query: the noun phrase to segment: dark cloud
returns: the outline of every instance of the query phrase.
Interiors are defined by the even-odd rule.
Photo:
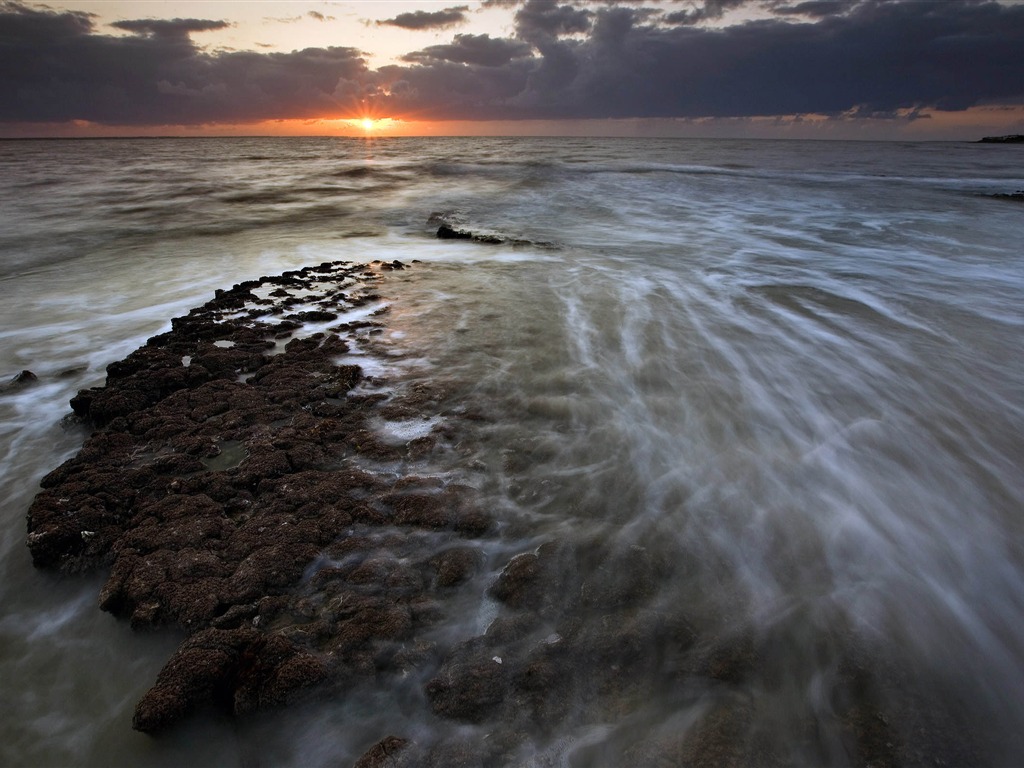
[[[187,38],[190,33],[215,30],[227,28],[231,25],[224,21],[176,18],[171,20],[130,20],[114,22],[110,26],[137,34],[166,38]]]
[[[431,104],[444,105],[449,118],[737,117],[754,115],[815,114],[877,115],[924,107],[958,110],[982,103],[1024,103],[1024,79],[1020,74],[1020,51],[1024,49],[1024,6],[982,2],[863,2],[817,21],[765,20],[712,29],[689,25],[665,27],[631,7],[605,7],[587,17],[588,33],[584,39],[556,39],[567,27],[556,21],[565,6],[530,0],[517,13],[517,36],[534,44],[540,56],[516,61],[518,73],[526,73],[519,93],[460,92],[447,84],[443,70],[417,72],[419,101],[397,98],[394,106],[431,111]]]
[[[532,49],[530,45],[519,41],[501,38],[492,38],[488,35],[457,34],[451,44],[431,46],[404,56],[403,60],[416,63],[432,63],[442,61],[491,67],[503,66],[513,59],[531,55]]]
[[[800,15],[812,18],[821,18],[845,13],[851,10],[861,0],[807,0],[794,5],[778,5],[772,9],[774,13],[781,15]]]
[[[379,21],[377,25],[390,25],[412,30],[437,29],[448,28],[465,22],[468,6],[458,6],[430,12],[418,11],[399,14],[393,18]]]
[[[93,14],[75,11],[64,12],[59,14],[35,11],[19,3],[13,2],[0,2],[0,18],[5,22],[0,27],[0,45],[6,40],[27,42],[44,42],[49,39],[56,41],[64,40],[91,33],[94,29]],[[6,23],[12,23],[9,28]]]
[[[703,21],[720,19],[726,11],[746,4],[750,0],[704,0],[703,4],[695,4],[692,8],[664,15],[664,20],[671,24],[692,25]]]
[[[631,5],[635,6],[642,0],[572,0],[572,5],[579,6],[591,5],[610,6],[621,4]],[[481,5],[486,8],[492,7],[507,8],[512,8],[527,4],[530,0],[482,0]],[[748,2],[758,2],[761,0],[744,0]],[[661,2],[661,0],[647,0],[651,2]]]
[[[9,5],[0,7],[0,122],[58,122],[78,119],[111,124],[194,124],[208,122],[238,122],[287,117],[318,117],[345,109],[362,86],[367,70],[359,52],[351,48],[308,49],[291,53],[223,52],[208,55],[187,38],[188,32],[218,28],[223,22],[170,21],[121,23],[120,28],[138,33],[124,37],[95,34],[91,20],[80,14],[50,12]]]
[[[329,21],[335,20],[334,16],[325,15],[316,11],[307,11],[307,16],[316,20],[324,22]]]
[[[527,0],[515,14],[516,34],[523,39],[532,42],[578,33],[583,33],[589,30],[593,13],[587,10],[576,8],[570,5],[560,5],[554,0]]]
[[[414,66],[410,67],[386,66],[372,74],[378,89],[377,107],[386,114],[410,115],[420,119],[446,119],[465,115],[474,111],[467,108],[477,94],[487,100],[473,118],[493,116],[505,112],[504,104],[511,104],[527,87],[527,83],[535,63],[533,59],[516,58],[503,67],[486,67],[440,61],[430,66]]]
[[[287,54],[264,52],[203,52],[188,36],[215,23],[192,20],[129,22],[133,36],[99,35],[91,16],[0,5],[0,122],[55,122],[79,119],[115,124],[185,124],[349,115],[356,100],[368,99],[379,114],[445,119],[744,117],[754,115],[822,114],[858,116],[919,115],[923,108],[958,110],[980,104],[1024,104],[1020,59],[1024,44],[1024,4],[881,0],[760,3],[779,12],[776,18],[713,28],[687,23],[667,26],[651,10],[620,4],[582,8],[549,0],[527,0],[516,9],[514,39],[467,35],[408,54],[405,64],[369,71],[359,51],[351,48],[308,49]],[[725,9],[728,3],[704,3],[689,10]]]

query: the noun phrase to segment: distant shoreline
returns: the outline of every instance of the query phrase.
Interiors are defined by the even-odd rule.
[[[995,136],[986,136],[976,142],[977,143],[997,143],[1001,144],[1012,143],[1024,143],[1024,134],[1013,134],[1015,135]]]
[[[569,134],[559,135],[539,135],[499,134],[489,135],[461,134],[439,135],[434,134],[389,136],[376,135],[368,136],[321,134],[299,135],[239,134],[235,135],[151,135],[101,136],[0,136],[0,142],[120,141],[167,140],[203,140],[278,139],[282,140],[337,139],[358,142],[375,142],[400,140],[445,139],[498,139],[555,140],[568,139],[669,141],[782,142],[846,143],[925,144],[1003,143],[1002,139],[1009,138],[1007,142],[1024,141],[1024,137],[985,137],[979,140],[971,139],[915,139],[895,138],[875,139],[853,138],[820,138],[768,137],[659,136],[603,135],[585,136]]]

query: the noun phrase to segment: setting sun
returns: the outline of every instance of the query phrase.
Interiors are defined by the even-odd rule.
[[[333,124],[349,135],[377,135],[384,136],[400,134],[408,134],[411,130],[422,129],[421,124],[392,117],[373,117],[367,116],[341,119],[318,121],[318,124],[324,125]]]

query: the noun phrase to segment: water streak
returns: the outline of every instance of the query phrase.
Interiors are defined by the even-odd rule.
[[[345,358],[365,367],[368,389],[432,384],[445,398],[426,418],[378,423],[387,440],[404,441],[447,426],[441,412],[473,415],[463,450],[435,472],[474,485],[507,529],[462,607],[463,621],[445,626],[439,640],[471,637],[486,628],[498,609],[484,591],[511,556],[549,541],[598,537],[612,553],[639,546],[672,564],[646,609],[682,604],[700,633],[749,632],[761,639],[767,673],[736,690],[753,709],[749,727],[782,734],[784,763],[849,763],[829,691],[849,646],[860,649],[893,681],[893,705],[933,700],[997,763],[1020,758],[1024,704],[1024,368],[1020,366],[1024,265],[1015,247],[1024,232],[1019,208],[984,196],[1024,187],[1006,147],[611,140],[244,140],[216,141],[1,142],[0,375],[33,369],[39,385],[0,393],[0,491],[5,499],[0,571],[0,674],[9,693],[0,734],[0,763],[220,764],[254,758],[290,765],[345,764],[389,732],[433,742],[469,729],[428,715],[419,678],[235,725],[210,715],[155,743],[128,731],[131,708],[177,640],[137,637],[92,607],[99,583],[58,583],[31,568],[24,545],[24,514],[40,477],[77,449],[85,431],[61,421],[76,389],[102,383],[105,364],[120,358],[221,286],[327,259],[422,261],[416,268],[388,276],[380,303],[391,306],[383,333]],[[582,766],[614,763],[634,745],[694,730],[724,694],[695,682],[683,688],[655,687],[612,722],[569,722],[564,733],[526,748],[521,764]],[[465,227],[558,246],[554,249],[434,241],[427,220],[435,211],[456,212]],[[813,745],[801,739],[808,721],[819,729]]]

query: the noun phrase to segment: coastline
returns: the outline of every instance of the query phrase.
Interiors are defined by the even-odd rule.
[[[7,199],[17,225],[6,245],[4,378],[31,369],[39,378],[4,390],[5,596],[3,676],[12,691],[3,762],[11,764],[154,765],[350,765],[383,752],[398,764],[691,763],[841,764],[1002,763],[1023,753],[1015,729],[1019,707],[1020,616],[1019,506],[1020,374],[1009,353],[1019,341],[1020,272],[1006,247],[1020,232],[1018,212],[998,196],[1023,187],[1017,170],[983,147],[721,142],[382,142],[365,154],[335,142],[253,142],[102,144],[23,148]],[[66,417],[70,399],[104,423],[66,478],[71,513],[96,516],[66,529],[70,574],[32,567],[23,518],[44,475],[82,449],[91,425]],[[133,709],[168,667],[147,707],[159,737],[132,730]],[[478,512],[493,526],[478,534],[455,530],[459,512]],[[206,335],[198,309],[212,298],[221,303]],[[235,293],[229,285],[261,275],[278,276]],[[117,612],[95,610],[102,591]],[[193,614],[210,627],[184,627]]]
[[[750,727],[757,713],[737,694],[755,680],[785,675],[775,639],[748,626],[697,624],[688,605],[658,603],[659,586],[679,570],[675,550],[652,539],[614,542],[592,534],[541,539],[533,549],[488,565],[485,545],[501,537],[504,522],[480,508],[473,486],[416,471],[419,460],[442,454],[457,437],[453,422],[473,415],[445,412],[441,424],[427,416],[437,402],[428,388],[396,393],[342,358],[352,347],[368,344],[385,325],[389,306],[379,292],[388,273],[408,267],[397,261],[362,265],[334,262],[238,284],[171,324],[173,328],[108,368],[107,386],[80,392],[71,402],[77,416],[98,427],[76,456],[46,476],[29,513],[29,546],[36,565],[69,574],[110,569],[99,607],[141,629],[176,628],[186,634],[134,711],[133,728],[156,735],[211,707],[234,717],[373,688],[384,681],[408,679],[435,718],[480,727],[455,739],[392,732],[374,743],[356,765],[513,764],[526,746],[555,738],[560,728],[621,717],[652,688],[676,687],[715,693],[700,719],[679,733],[654,735],[624,753],[633,761],[683,760],[702,767],[756,759],[767,765],[786,764],[785,745]],[[848,754],[878,765],[895,764],[914,746],[901,743],[889,707],[898,673],[849,638],[832,637],[827,653],[834,657],[837,725]],[[468,638],[439,631],[468,600],[493,602],[496,612],[482,633]],[[964,758],[974,753],[968,739],[951,741],[941,722],[923,736],[943,757]],[[397,440],[374,428],[383,419],[403,425]]]

